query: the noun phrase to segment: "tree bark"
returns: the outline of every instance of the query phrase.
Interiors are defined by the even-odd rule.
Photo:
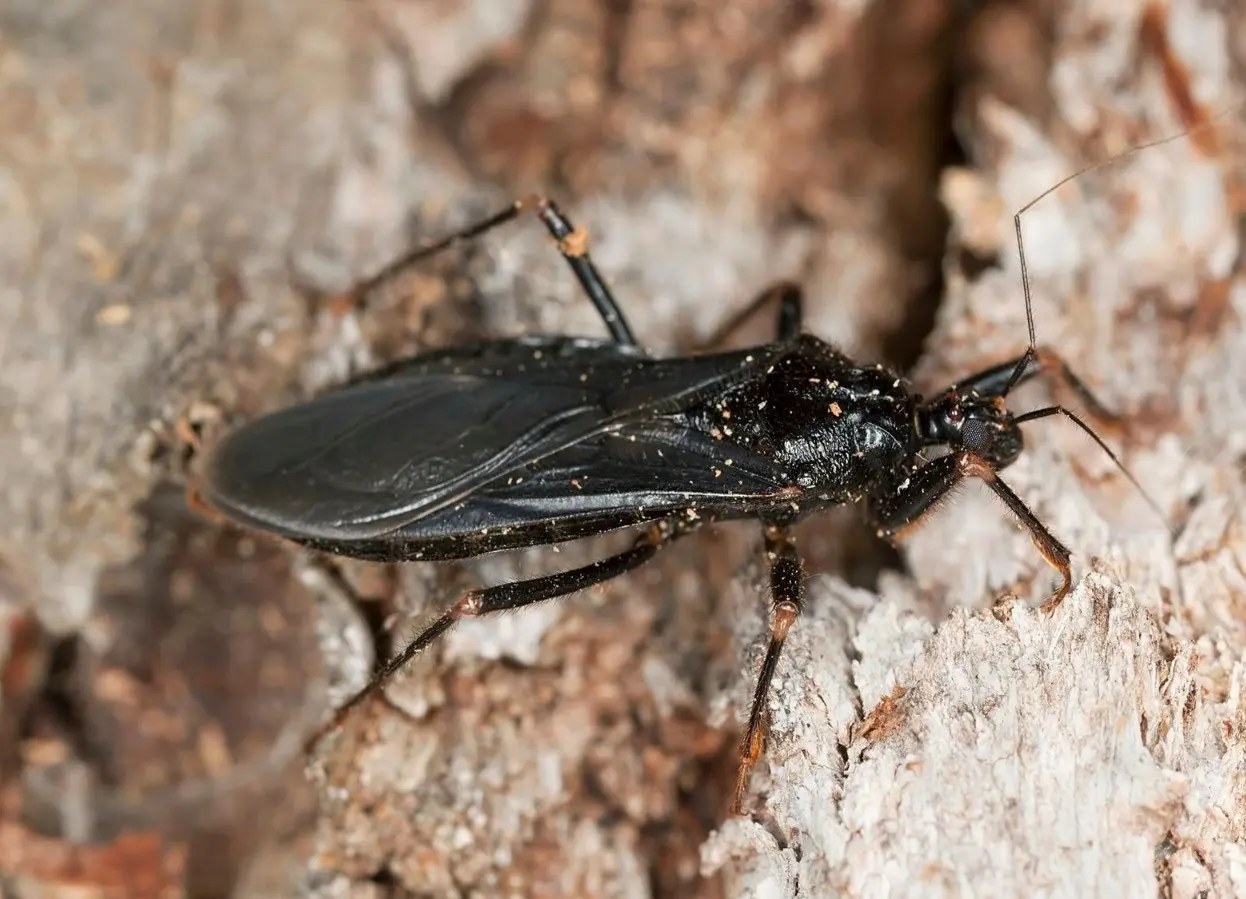
[[[1242,212],[1242,13],[1181,2],[1130,10],[1106,1],[993,3],[968,15],[954,2],[500,2],[14,3],[0,9],[0,211],[1,494],[7,514],[0,554],[0,890],[71,882],[105,895],[564,896],[1209,895],[1246,895],[1243,683],[1246,678],[1246,336],[1237,226]],[[692,348],[775,279],[806,284],[808,329],[869,361],[909,365],[940,301],[913,377],[925,392],[1024,350],[1027,326],[1009,214],[1079,167],[1190,126],[1191,135],[1078,177],[1024,217],[1038,341],[1056,349],[1126,424],[1104,436],[1157,503],[1177,537],[1085,434],[1058,418],[1026,425],[1027,452],[1003,476],[1073,551],[1077,588],[1051,616],[1036,610],[1054,579],[1030,544],[982,489],[968,489],[906,543],[898,569],[844,509],[802,527],[809,601],[788,642],[770,702],[769,750],[751,781],[746,818],[727,820],[740,728],[767,631],[764,564],[753,525],[710,527],[639,571],[587,596],[458,629],[314,751],[306,779],[299,744],[328,702],[367,675],[373,635],[397,642],[462,589],[573,566],[615,549],[622,536],[444,566],[340,564],[355,605],[319,561],[190,516],[178,499],[194,444],[223,428],[407,353],[483,334],[599,333],[599,324],[544,234],[530,221],[435,262],[345,314],[294,289],[296,281],[336,290],[416,238],[445,231],[532,189],[549,190],[592,237],[594,254],[645,344],[661,355]],[[1009,401],[1017,411],[1068,398],[1028,384]],[[736,339],[770,339],[771,318],[759,316]],[[949,120],[967,159],[948,168]]]
[[[1038,125],[984,89],[960,114],[973,168],[949,170],[943,183],[953,222],[947,294],[917,376],[928,388],[1024,349],[1026,333],[1020,269],[1008,215],[1075,170],[1136,145],[1195,128],[1177,141],[1139,151],[1077,178],[1041,201],[1022,218],[1038,341],[1057,350],[1126,424],[1105,438],[1158,504],[1176,536],[1086,435],[1058,418],[1026,425],[1027,451],[1004,477],[1074,551],[1077,588],[1051,616],[1033,608],[1055,581],[1037,553],[985,490],[971,489],[914,535],[904,551],[913,577],[887,576],[876,595],[849,590],[833,578],[813,581],[808,612],[794,629],[771,708],[774,724],[757,817],[725,825],[702,850],[707,871],[728,871],[728,896],[1238,896],[1246,892],[1246,739],[1242,732],[1246,670],[1246,531],[1241,518],[1246,430],[1246,285],[1240,269],[1242,84],[1225,62],[1242,27],[1240,11],[1223,16],[1182,3],[1119,20],[1119,6],[1087,2],[1061,15],[1053,50],[1050,116]],[[1070,400],[1066,393],[1026,387],[1009,399],[1014,411]],[[959,264],[984,257],[999,261],[984,270]],[[742,639],[762,627],[755,614]],[[1025,599],[995,599],[1010,590]]]

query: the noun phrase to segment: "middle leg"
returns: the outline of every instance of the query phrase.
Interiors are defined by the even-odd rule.
[[[710,337],[699,346],[699,353],[720,348],[734,333],[754,316],[764,306],[777,302],[778,308],[776,319],[776,339],[781,342],[791,342],[800,335],[803,322],[803,292],[800,285],[783,280],[767,288],[757,295],[744,307],[721,324]]]
[[[771,607],[771,637],[755,688],[748,724],[742,743],[732,813],[740,815],[751,769],[764,751],[764,722],[770,686],[789,630],[801,613],[803,604],[804,582],[802,565],[790,529],[768,524],[765,528],[765,549],[769,563],[772,598]]]

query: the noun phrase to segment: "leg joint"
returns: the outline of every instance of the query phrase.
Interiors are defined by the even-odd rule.
[[[785,640],[790,629],[799,616],[799,606],[794,602],[785,600],[775,604],[772,628],[772,639],[779,641]]]

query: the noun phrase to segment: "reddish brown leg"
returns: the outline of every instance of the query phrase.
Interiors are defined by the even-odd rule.
[[[1103,405],[1080,378],[1075,374],[1061,356],[1053,350],[1041,346],[1036,352],[1041,375],[1058,390],[1063,389],[1074,396],[1087,413],[1104,428],[1118,433],[1123,429],[1124,418]]]
[[[192,512],[217,525],[229,524],[230,520],[203,499],[198,486],[192,483],[187,489],[186,500],[188,506]]]
[[[1026,352],[1020,356],[984,370],[959,381],[959,386],[975,388],[985,396],[1002,396],[1019,384],[1037,377],[1046,381],[1057,394],[1062,392],[1075,398],[1077,402],[1095,422],[1112,431],[1123,428],[1124,418],[1107,408],[1072,370],[1062,357],[1050,348],[1040,347]],[[1017,368],[1023,365],[1022,373],[1016,377]]]
[[[1050,612],[1059,605],[1071,587],[1070,552],[1047,528],[999,476],[995,469],[984,459],[969,452],[958,452],[940,457],[920,467],[891,494],[873,498],[869,512],[879,536],[896,541],[916,525],[949,494],[952,489],[966,478],[975,477],[983,481],[1017,518],[1046,562],[1061,575],[1061,585],[1043,604],[1043,610]]]
[[[801,562],[790,532],[785,528],[769,525],[765,528],[765,542],[770,571],[772,597],[771,638],[755,689],[749,720],[740,751],[741,758],[737,778],[732,814],[740,814],[751,770],[764,751],[766,707],[771,682],[789,630],[800,614],[803,604],[804,582]]]

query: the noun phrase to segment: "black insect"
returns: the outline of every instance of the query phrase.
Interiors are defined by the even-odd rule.
[[[882,366],[863,366],[801,329],[801,289],[782,283],[756,299],[778,303],[777,340],[755,348],[666,359],[651,358],[639,345],[586,251],[586,237],[548,200],[530,198],[434,245],[408,253],[353,290],[358,297],[423,257],[533,210],[547,228],[610,332],[609,341],[547,336],[475,342],[413,357],[378,376],[256,420],[227,435],[210,458],[197,497],[232,520],[331,553],[371,560],[445,560],[562,541],[627,527],[643,527],[631,549],[573,570],[468,592],[380,670],[340,711],[335,721],[462,618],[491,614],[570,594],[626,573],[706,522],[753,517],[762,523],[772,591],[771,633],[743,743],[736,796],[738,810],[752,765],[761,753],[767,692],[787,633],[801,612],[804,578],[790,528],[798,519],[829,506],[860,501],[880,536],[898,538],[967,478],[981,479],[1006,504],[1061,579],[1045,606],[1056,606],[1070,588],[1070,552],[997,475],[1023,451],[1021,424],[1058,413],[1093,431],[1059,404],[1013,416],[1004,401],[1015,386],[1040,374],[1064,384],[1097,418],[1113,419],[1055,353],[1037,347],[1026,285],[1030,345],[1020,356],[970,376],[927,400]],[[926,460],[924,453],[938,447],[947,452]]]

